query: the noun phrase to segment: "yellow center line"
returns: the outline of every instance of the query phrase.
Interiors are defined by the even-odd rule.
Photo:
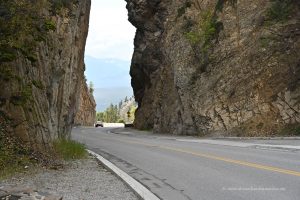
[[[174,151],[189,154],[200,157],[202,157],[215,160],[224,161],[224,162],[236,164],[250,167],[260,169],[265,170],[282,173],[283,174],[287,174],[291,175],[298,176],[300,177],[300,172],[290,170],[263,165],[249,162],[238,160],[231,159],[229,158],[223,157],[207,154],[180,149],[169,147],[165,147],[161,146],[158,148]]]
[[[238,160],[228,158],[214,155],[197,152],[183,149],[170,147],[164,146],[154,145],[142,142],[137,141],[127,140],[114,139],[112,140],[117,140],[119,141],[133,144],[137,144],[149,147],[156,147],[162,149],[178,152],[193,155],[199,157],[207,158],[209,159],[222,161],[239,165],[246,166],[258,169],[264,170],[286,174],[300,177],[300,172],[296,171],[279,168],[274,167],[265,165]]]

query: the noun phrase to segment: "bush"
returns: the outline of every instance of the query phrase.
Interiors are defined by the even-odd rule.
[[[215,38],[218,33],[222,28],[222,23],[217,21],[217,20],[213,13],[209,11],[205,11],[207,12],[204,12],[201,18],[201,23],[200,21],[199,28],[195,31],[186,32],[185,34],[184,34],[187,40],[193,45],[201,43],[203,45],[203,49],[206,49],[211,46],[210,45],[211,41]]]
[[[60,139],[61,140],[56,140],[53,144],[54,150],[58,157],[63,159],[65,160],[80,159],[85,158],[87,157],[87,153],[84,145],[78,142],[72,140]]]
[[[37,61],[36,53],[37,41],[42,41],[42,40],[47,32],[46,29],[53,29],[51,22],[49,25],[49,20],[45,21],[47,17],[40,13],[39,10],[44,7],[46,7],[46,1],[33,0],[29,1],[5,1],[1,0],[1,10],[5,10],[5,14],[0,16],[0,33],[1,37],[0,44],[0,62],[9,62],[14,61],[18,56],[19,58],[18,52],[22,53],[23,56],[32,62]]]
[[[191,78],[189,83],[194,84],[198,77],[199,73],[201,73],[205,72],[210,62],[209,51],[213,49],[213,44],[217,43],[218,36],[220,32],[223,28],[223,23],[217,20],[216,11],[213,12],[209,10],[202,13],[201,14],[201,18],[200,18],[198,26],[191,31],[187,32],[184,33],[185,38],[189,41],[195,54],[195,57],[199,63],[199,66],[193,76]]]
[[[273,21],[278,22],[286,21],[288,18],[292,10],[292,0],[271,0],[271,6],[267,11],[267,17],[269,21]]]
[[[51,31],[49,30],[55,31],[56,29],[56,25],[54,21],[49,20],[45,21],[44,26],[44,27],[46,31]]]
[[[190,31],[191,32],[186,32],[184,35],[187,40],[193,45],[197,44],[201,42],[201,37],[199,33],[198,32]]]

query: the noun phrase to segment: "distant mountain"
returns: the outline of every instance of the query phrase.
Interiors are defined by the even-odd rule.
[[[123,87],[131,87],[130,82],[131,82],[131,78],[129,74],[130,65],[130,61],[126,61],[113,59],[102,59],[94,58],[89,56],[85,56],[85,60],[86,68],[85,74],[88,81],[88,82],[92,81],[94,83],[94,87],[96,88],[100,88]]]
[[[131,97],[133,94],[132,88],[130,87],[116,87],[112,88],[96,88],[94,92],[94,97],[98,106],[96,108],[97,112],[103,111],[112,103],[116,105],[127,96],[127,97]]]
[[[92,81],[95,89],[94,94],[95,100],[97,104],[96,111],[103,111],[112,103],[117,104],[123,99],[127,96],[128,97],[132,97],[133,93],[130,82],[131,78],[129,74],[130,65],[130,61],[126,61],[113,59],[102,59],[94,58],[89,56],[85,56],[85,60],[86,68],[85,74],[88,82]]]

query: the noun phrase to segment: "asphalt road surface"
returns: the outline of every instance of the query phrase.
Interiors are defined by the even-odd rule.
[[[196,143],[196,138],[186,137],[176,137],[141,133],[128,129],[96,128],[84,128],[78,127],[73,129],[72,138],[86,144],[87,148],[101,155],[113,163],[145,186],[160,198],[166,200],[181,200],[185,199],[202,200],[234,200],[238,199],[257,200],[300,200],[300,150],[285,149],[277,148],[260,148],[260,146],[242,145],[242,141],[237,142],[231,141],[222,141],[210,143],[210,140],[204,140]],[[293,145],[297,145],[295,141],[290,141]],[[286,146],[288,141],[284,141]]]

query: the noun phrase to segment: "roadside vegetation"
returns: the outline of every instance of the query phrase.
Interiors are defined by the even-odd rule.
[[[20,145],[21,143],[15,140],[10,137],[4,136],[2,130],[0,137],[0,180],[2,180],[11,177],[16,174],[21,173],[27,172],[40,167],[44,167],[52,169],[56,169],[63,166],[64,161],[68,161],[78,159],[84,159],[88,157],[88,154],[86,150],[84,145],[75,141],[63,139],[57,140],[53,142],[53,152],[49,153],[42,154],[38,154],[25,145]]]
[[[131,123],[134,121],[135,113],[137,106],[134,100],[134,97],[129,97],[131,98],[125,97],[125,99],[120,101],[117,105],[111,104],[110,105],[104,112],[98,112],[96,116],[98,122],[99,121],[109,123]]]
[[[88,155],[84,145],[78,142],[71,140],[63,139],[59,139],[61,140],[57,140],[53,143],[53,147],[56,154],[58,158],[68,161],[69,160],[80,159],[87,158],[87,154]]]
[[[7,132],[5,132],[5,131],[3,123],[1,123],[0,126],[0,180],[9,177],[14,174],[23,171],[30,166],[30,167],[35,165],[36,164],[36,160],[32,159],[30,150],[24,146],[23,146],[15,139],[8,136]]]
[[[49,146],[53,146],[52,151],[40,153],[34,151],[31,147],[10,134],[9,127],[10,120],[4,117],[4,115],[0,113],[0,180],[2,180],[11,177],[16,174],[25,172],[29,172],[42,166],[49,168],[58,168],[54,166],[62,166],[63,161],[66,161],[76,159],[82,159],[87,157],[87,153],[84,145],[77,142],[71,140],[61,139],[55,141]]]

